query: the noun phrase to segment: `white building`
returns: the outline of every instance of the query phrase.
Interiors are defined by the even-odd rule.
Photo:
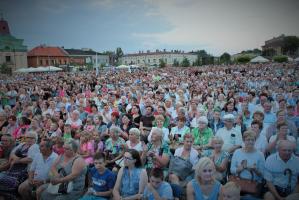
[[[185,57],[186,58],[190,61],[190,65],[192,65],[192,63],[196,61],[197,57],[197,55],[192,53],[186,53],[179,51],[174,51],[168,52],[164,50],[165,51],[160,51],[156,50],[156,52],[151,52],[149,51],[145,52],[141,52],[134,54],[128,54],[124,55],[121,59],[122,64],[129,65],[133,64],[141,66],[158,66],[160,62],[160,59],[163,59],[166,64],[169,65],[173,65],[174,62],[178,62],[181,63]]]

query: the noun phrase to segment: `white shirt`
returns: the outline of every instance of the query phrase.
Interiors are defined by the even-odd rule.
[[[199,159],[197,150],[195,150],[195,149],[191,147],[191,149],[189,159],[193,166],[195,166]],[[179,147],[179,148],[175,150],[175,152],[174,156],[182,157],[180,156],[182,156],[183,148],[184,147]]]
[[[34,179],[37,180],[44,180],[48,179],[48,175],[51,167],[54,162],[58,156],[55,152],[52,152],[50,156],[45,160],[44,159],[41,153],[36,154],[31,165],[30,170],[34,172]]]
[[[222,149],[222,150],[227,151],[231,148],[236,145],[242,145],[242,137],[241,132],[234,128],[233,128],[229,130],[228,131],[226,127],[222,127],[224,128],[220,128],[216,133],[216,136],[218,136],[222,138],[224,142]],[[235,136],[236,137],[232,137],[233,133]]]

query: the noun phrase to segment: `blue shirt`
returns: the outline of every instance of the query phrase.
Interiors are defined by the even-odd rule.
[[[155,188],[160,197],[168,200],[172,200],[173,198],[173,192],[171,187],[169,183],[164,181],[162,182],[161,183],[158,188]],[[144,191],[143,196],[145,199],[147,196],[148,200],[155,200],[154,197],[153,193],[148,190],[148,187],[146,187]]]
[[[199,184],[198,183],[195,179],[192,179],[191,181],[195,196],[195,199],[198,200],[218,200],[218,198],[220,191],[221,187],[221,183],[217,181],[214,184],[213,188],[208,197],[205,197],[204,194],[203,194]]]
[[[114,187],[116,179],[116,175],[108,169],[105,170],[103,174],[100,174],[96,168],[94,167],[90,169],[89,174],[90,174],[92,179],[93,189],[97,192],[103,192],[108,191]]]
[[[291,186],[292,190],[294,190],[296,186],[297,182],[297,179],[299,175],[299,159],[297,156],[293,155],[291,157],[287,162],[284,162],[280,157],[278,152],[276,153],[271,155],[266,159],[265,166],[265,173],[264,178],[268,181],[273,183],[273,184],[283,188],[287,188],[289,179],[288,174],[285,175],[284,173],[286,169],[290,169],[292,171],[291,182]]]

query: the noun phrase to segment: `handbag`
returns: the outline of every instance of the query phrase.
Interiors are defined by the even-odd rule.
[[[237,174],[239,175],[230,175],[228,179],[230,181],[234,182],[238,185],[239,185],[241,189],[241,193],[250,194],[256,196],[260,195],[262,191],[262,184],[257,182],[253,180],[254,176],[254,171],[249,169],[244,169]],[[243,179],[240,177],[240,173],[245,170],[249,171],[251,175],[251,179]]]
[[[169,168],[169,173],[172,173],[178,176],[181,180],[185,180],[187,177],[188,176],[193,173],[193,171],[192,167],[193,167],[192,163],[188,160],[186,160],[178,156],[173,156],[170,161]]]

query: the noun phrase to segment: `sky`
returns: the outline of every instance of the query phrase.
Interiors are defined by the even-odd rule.
[[[204,49],[209,53],[218,56],[225,52],[233,54],[249,49],[261,48],[265,41],[282,34],[299,36],[299,0],[0,0],[0,12],[9,23],[11,34],[19,39],[23,39],[29,50],[37,45],[44,44],[51,46],[64,46],[64,48],[90,48],[99,52],[108,51],[114,51],[120,46],[125,54],[149,50],[153,51],[157,49],[192,51]]]

